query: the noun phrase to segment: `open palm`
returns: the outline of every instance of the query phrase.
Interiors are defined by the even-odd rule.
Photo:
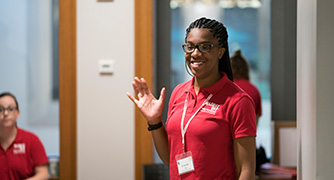
[[[129,93],[127,93],[127,95],[136,105],[140,110],[141,112],[148,121],[149,122],[151,122],[156,123],[153,121],[156,121],[161,117],[165,95],[165,88],[162,88],[159,99],[156,99],[151,92],[148,87],[146,82],[143,78],[139,79],[138,77],[135,77],[133,82],[132,83],[136,96],[137,94],[138,100],[135,98]]]

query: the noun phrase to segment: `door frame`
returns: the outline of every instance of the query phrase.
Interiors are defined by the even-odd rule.
[[[77,91],[76,86],[77,82],[76,73],[76,0],[59,0],[59,115],[60,147],[59,170],[59,179],[64,180],[77,180],[77,132],[76,124],[77,114],[77,100],[76,95]]]
[[[153,26],[153,0],[135,0],[135,8],[134,12],[135,26],[135,76],[144,78],[148,84],[148,86],[153,93]],[[147,131],[147,122],[136,106],[135,109],[135,179],[138,180],[142,179],[143,175],[143,164],[150,164],[154,162],[153,151],[153,144],[152,140],[151,133]]]

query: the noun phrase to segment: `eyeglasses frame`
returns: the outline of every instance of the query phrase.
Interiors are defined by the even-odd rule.
[[[16,107],[12,107],[4,108],[0,107],[0,109],[4,110],[2,111],[0,111],[0,115],[4,115],[7,110],[8,114],[11,114],[18,110],[18,108]]]
[[[194,45],[194,47],[193,51],[189,52],[186,51],[185,48],[188,44],[184,44],[183,43],[182,48],[185,53],[192,53],[194,52],[196,48],[202,53],[209,53],[213,47],[221,47],[220,45],[209,43],[199,43],[201,44]],[[203,44],[208,45],[210,45],[210,50],[208,51],[201,51],[199,47],[205,45]]]

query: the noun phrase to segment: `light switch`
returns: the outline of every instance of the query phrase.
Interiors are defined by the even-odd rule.
[[[106,74],[110,74],[114,73],[114,67],[115,61],[110,59],[101,59],[103,60],[99,60],[99,72],[102,73]]]

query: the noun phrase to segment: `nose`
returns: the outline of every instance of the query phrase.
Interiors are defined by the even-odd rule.
[[[191,53],[193,57],[194,56],[199,56],[201,53],[198,48],[199,47],[195,47],[194,51]]]
[[[4,109],[3,114],[6,115],[10,112],[9,111],[8,109]]]

